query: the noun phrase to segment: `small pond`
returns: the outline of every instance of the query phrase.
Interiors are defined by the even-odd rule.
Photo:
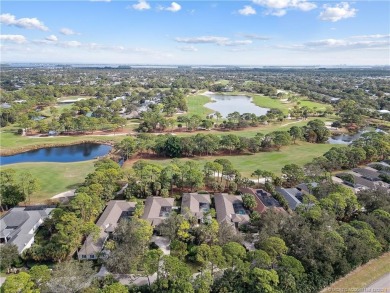
[[[333,136],[328,139],[328,142],[331,144],[349,144],[358,139],[364,133],[372,131],[380,132],[384,132],[383,131],[379,129],[369,128],[368,127],[361,130],[354,134],[342,134]]]
[[[257,106],[252,102],[252,98],[247,96],[241,95],[208,95],[213,101],[206,104],[204,106],[215,111],[218,111],[224,117],[231,113],[236,111],[241,114],[248,113],[253,113],[258,116],[267,114],[268,108],[264,108]]]
[[[113,146],[91,143],[84,143],[80,144],[67,146],[55,147],[51,147],[34,150],[10,156],[4,156],[0,157],[1,165],[5,165],[9,164],[31,162],[76,162],[90,160],[94,159],[94,158],[103,156],[109,153]]]

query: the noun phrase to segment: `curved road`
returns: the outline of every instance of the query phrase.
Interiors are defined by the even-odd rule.
[[[374,292],[390,292],[390,273],[388,273],[382,277],[364,289],[365,290],[360,291],[361,293]]]

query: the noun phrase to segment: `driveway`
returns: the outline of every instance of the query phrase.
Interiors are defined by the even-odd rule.
[[[155,236],[155,235],[151,237],[151,242],[155,242],[156,245],[163,251],[164,255],[170,255],[170,251],[169,244],[170,246],[170,241],[168,238],[160,236]]]

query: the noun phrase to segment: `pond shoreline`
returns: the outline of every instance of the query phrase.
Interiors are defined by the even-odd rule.
[[[114,146],[114,142],[110,141],[104,141],[93,139],[85,139],[87,140],[82,140],[73,142],[63,143],[46,143],[28,146],[15,149],[1,149],[0,152],[0,157],[5,157],[19,154],[34,150],[37,150],[45,148],[63,147],[68,146],[77,145],[87,143],[98,144],[105,145]],[[113,147],[107,155],[112,155],[114,151]]]

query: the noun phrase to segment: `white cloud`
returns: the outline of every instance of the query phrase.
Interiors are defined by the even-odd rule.
[[[320,51],[324,52],[331,51],[348,51],[355,50],[376,49],[380,49],[387,50],[390,45],[390,39],[388,38],[383,40],[380,38],[366,38],[372,36],[353,36],[342,39],[335,39],[331,38],[327,39],[310,41],[301,44],[283,45],[275,46],[280,49],[284,49],[306,51],[314,52],[315,51]],[[386,36],[384,35],[377,35],[380,36]]]
[[[58,39],[55,35],[51,35],[47,37],[44,39],[48,41],[54,42],[58,41]]]
[[[266,14],[275,16],[279,17],[283,16],[288,12],[284,9],[278,9],[276,10],[272,10],[266,13]]]
[[[241,35],[245,38],[257,40],[268,40],[272,39],[270,37],[254,34],[243,34]]]
[[[27,41],[25,37],[22,35],[0,35],[0,40],[5,41],[7,41],[19,44],[24,43]]]
[[[390,34],[385,35],[381,34],[375,34],[371,35],[366,35],[356,36],[352,36],[349,38],[354,38],[354,39],[358,38],[363,39],[375,39],[390,38]]]
[[[238,40],[234,41],[227,41],[222,43],[218,43],[218,45],[223,46],[239,46],[252,44],[252,41],[250,40]]]
[[[252,41],[250,40],[230,40],[230,39],[226,37],[210,36],[199,36],[201,37],[183,38],[178,37],[174,39],[176,42],[194,44],[215,44],[221,46],[235,46],[248,45],[252,43]]]
[[[250,15],[254,15],[256,14],[256,10],[250,6],[249,5],[245,5],[244,8],[243,8],[239,10],[238,11],[239,14],[247,16]]]
[[[183,38],[178,37],[174,39],[178,42],[185,43],[201,44],[202,43],[220,43],[228,41],[229,39],[225,37],[209,36],[200,36],[202,37]]]
[[[148,3],[144,0],[139,0],[137,4],[133,4],[132,7],[133,9],[141,11],[143,10],[147,10],[151,8],[150,4]]]
[[[282,16],[286,14],[288,9],[297,9],[303,11],[309,11],[316,8],[317,6],[315,3],[306,1],[307,0],[252,0],[253,3],[267,8],[269,9],[265,14],[267,15]]]
[[[36,18],[24,18],[16,19],[16,17],[11,14],[7,13],[5,14],[1,14],[0,17],[0,23],[2,23],[9,26],[15,26],[20,28],[31,29],[36,29],[44,31],[48,31],[48,28],[41,21]]]
[[[199,50],[195,47],[193,46],[183,46],[181,47],[177,47],[182,51],[191,52],[195,52]]]
[[[77,35],[80,34],[76,32],[71,29],[67,28],[61,28],[60,31],[61,34],[66,35]]]
[[[324,40],[314,41],[305,43],[304,46],[308,48],[332,49],[355,49],[378,48],[385,48],[389,46],[390,42],[388,41],[371,41],[363,40],[355,41],[351,41],[343,39],[326,39]]]
[[[340,2],[342,3],[337,4],[334,6],[327,5],[327,4],[323,5],[324,11],[320,12],[319,18],[324,21],[327,21],[336,22],[340,20],[353,17],[356,15],[357,9],[350,7],[349,3],[345,2]]]
[[[181,10],[181,5],[175,2],[172,2],[170,6],[166,8],[165,9],[165,10],[173,12],[177,12]]]
[[[82,45],[83,44],[77,41],[66,41],[68,42],[63,42],[58,45],[65,47],[74,48],[81,47]]]

